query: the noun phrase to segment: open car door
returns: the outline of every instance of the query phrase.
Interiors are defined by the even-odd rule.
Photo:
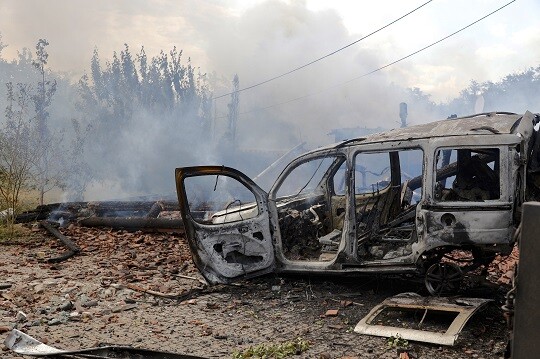
[[[257,276],[273,271],[275,264],[275,259],[272,236],[270,230],[270,217],[268,209],[268,195],[244,174],[234,169],[222,166],[181,167],[176,169],[176,186],[182,216],[187,237],[196,267],[210,284],[229,283],[237,279]]]

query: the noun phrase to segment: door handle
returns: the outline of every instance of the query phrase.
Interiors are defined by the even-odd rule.
[[[249,231],[249,230],[248,226],[240,226],[238,229],[239,233],[245,233]]]

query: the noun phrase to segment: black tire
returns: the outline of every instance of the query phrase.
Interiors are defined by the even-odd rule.
[[[425,286],[429,293],[434,296],[446,296],[456,294],[460,288],[463,278],[463,274],[460,267],[454,263],[448,262],[439,263],[432,264],[427,270],[425,276]]]

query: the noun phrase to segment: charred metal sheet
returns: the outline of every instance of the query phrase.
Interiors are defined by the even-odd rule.
[[[195,264],[209,284],[228,283],[240,278],[248,278],[273,271],[275,263],[271,232],[269,226],[270,220],[267,203],[267,194],[248,177],[235,169],[223,166],[200,166],[198,167],[176,168],[176,180],[180,209],[188,240]],[[255,200],[253,205],[243,206],[240,201],[237,208],[230,208],[228,204],[225,212],[216,212],[209,222],[204,219],[196,217],[190,208],[184,186],[184,179],[191,177],[199,177],[204,175],[216,176],[216,181],[221,176],[237,182],[250,190]],[[225,221],[225,216],[230,213],[234,214]],[[219,224],[213,224],[214,219]],[[237,218],[244,218],[240,222]],[[213,191],[217,189],[215,184]]]
[[[403,128],[396,129],[381,133],[371,135],[366,138],[364,142],[379,142],[387,140],[404,140],[413,139],[473,135],[493,135],[495,131],[498,134],[512,134],[516,129],[515,123],[520,119],[521,115],[506,113],[486,113],[462,118],[443,121],[439,121]],[[478,130],[483,128],[490,128],[490,130]]]
[[[404,339],[450,346],[455,344],[459,334],[468,320],[472,317],[472,315],[491,300],[487,299],[471,298],[452,298],[422,297],[415,293],[403,293],[387,299],[372,309],[356,326],[354,331],[361,334],[386,337],[393,337],[398,336]],[[402,311],[419,311],[419,320],[412,328],[375,324],[378,318],[385,310]],[[421,329],[423,323],[426,316],[430,311],[449,314],[450,316],[455,315],[455,318],[451,322],[446,330],[432,331]]]
[[[114,358],[133,359],[137,358],[160,359],[206,359],[202,357],[180,354],[121,346],[109,346],[70,351],[58,349],[40,342],[34,338],[14,328],[6,339],[4,343],[6,347],[18,354],[24,355],[48,357],[69,358],[77,357],[84,358]]]

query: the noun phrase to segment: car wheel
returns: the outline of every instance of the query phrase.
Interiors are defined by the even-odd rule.
[[[425,286],[429,293],[434,296],[443,296],[455,294],[459,289],[463,278],[463,274],[459,266],[454,263],[446,262],[441,263],[436,263],[432,265],[427,269],[425,277]]]

